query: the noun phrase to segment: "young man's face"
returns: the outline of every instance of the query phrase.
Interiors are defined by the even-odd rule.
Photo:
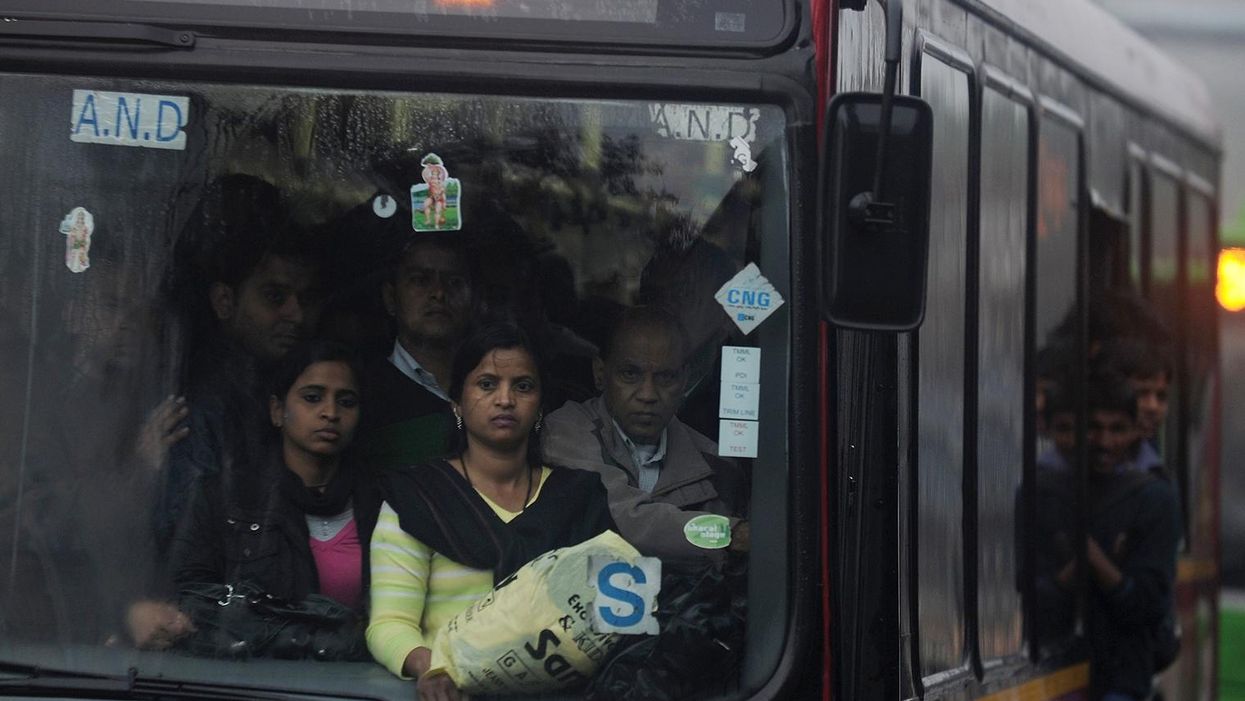
[[[1076,442],[1076,412],[1056,412],[1051,415],[1047,427],[1048,434],[1058,451],[1071,462],[1075,454]]]
[[[226,333],[241,344],[250,354],[265,362],[276,361],[301,340],[308,337],[318,321],[320,310],[320,298],[317,269],[308,262],[295,258],[273,255],[265,258],[256,269],[233,289],[220,282],[213,285],[211,301],[216,315]]]
[[[416,245],[406,251],[399,265],[395,279],[384,286],[384,301],[387,309],[397,323],[399,339],[409,348],[427,343],[444,344],[458,342],[468,324],[472,295],[470,279],[463,261],[455,251],[438,245]]]
[[[1169,403],[1168,398],[1169,381],[1165,371],[1152,376],[1131,376],[1128,381],[1136,396],[1138,405],[1138,425],[1145,438],[1150,439],[1154,438],[1162,428],[1167,416]]]
[[[1091,468],[1102,473],[1111,473],[1120,464],[1133,457],[1138,443],[1141,439],[1141,433],[1137,423],[1128,413],[1121,411],[1094,409],[1089,412],[1088,438]]]
[[[682,344],[665,330],[642,325],[620,334],[609,360],[594,360],[594,373],[598,389],[602,391],[606,406],[611,416],[632,440],[641,444],[656,444],[678,407],[685,381]]]

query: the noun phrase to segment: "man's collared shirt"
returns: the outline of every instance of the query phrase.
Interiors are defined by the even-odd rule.
[[[438,397],[449,403],[450,399],[447,394],[439,385],[434,375],[421,366],[419,362],[413,358],[399,342],[395,340],[394,349],[389,360],[400,372]]]
[[[1162,467],[1162,458],[1152,444],[1144,438],[1140,443],[1133,458],[1125,461],[1116,467],[1115,473],[1119,474],[1131,471],[1148,472]]]
[[[1113,474],[1122,474],[1134,471],[1147,472],[1162,468],[1162,458],[1148,441],[1142,440],[1139,445],[1133,457],[1117,464],[1113,470]],[[1037,458],[1037,468],[1057,472],[1069,471],[1071,464],[1056,448],[1051,447]]]
[[[667,430],[663,429],[659,443],[655,446],[638,444],[629,437],[617,422],[613,421],[614,427],[631,455],[633,461],[638,470],[639,488],[648,493],[652,493],[660,476],[660,472],[667,448]]]

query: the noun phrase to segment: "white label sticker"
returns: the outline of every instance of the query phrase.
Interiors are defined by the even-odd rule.
[[[752,347],[728,346],[722,346],[722,361],[721,382],[760,383],[760,365],[761,349]]]
[[[752,158],[751,148],[748,142],[744,141],[742,137],[736,136],[731,139],[730,145],[734,150],[732,161],[739,165],[744,172],[749,173],[755,170],[758,165]]]
[[[719,456],[742,458],[753,458],[757,457],[759,423],[755,421],[739,420],[724,420],[720,421],[718,446]]]
[[[762,274],[754,263],[749,263],[746,267],[723,285],[714,297],[744,334],[750,333],[785,302],[774,287]]]
[[[759,109],[745,106],[654,103],[649,105],[650,122],[659,136],[676,140],[733,142],[737,138],[748,144],[755,141],[757,124],[761,114]]]
[[[94,227],[93,215],[82,207],[76,207],[68,213],[59,226],[59,232],[66,237],[66,250],[65,265],[74,273],[82,273],[90,267],[89,251]]]
[[[746,15],[743,13],[717,12],[715,15],[715,30],[719,32],[742,32],[746,31]]]
[[[588,570],[588,582],[597,592],[592,609],[592,629],[601,633],[643,634],[656,635],[659,631],[659,624],[652,614],[661,583],[661,560],[651,557],[638,557],[633,564],[607,556],[594,556],[589,557]]]
[[[176,150],[185,150],[187,136],[183,130],[189,120],[189,97],[83,90],[74,90],[71,117],[71,140],[75,142]]]
[[[385,219],[391,218],[397,211],[397,201],[392,197],[386,194],[376,195],[373,201],[373,212],[377,217]]]
[[[756,383],[742,383],[722,382],[720,396],[719,417],[725,419],[738,419],[759,420],[759,406],[760,384]]]

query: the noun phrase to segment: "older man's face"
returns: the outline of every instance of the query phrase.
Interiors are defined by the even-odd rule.
[[[678,408],[685,382],[682,344],[667,331],[649,326],[638,326],[619,336],[609,359],[595,361],[594,366],[597,388],[602,391],[606,406],[611,416],[632,440],[641,444],[656,444]]]

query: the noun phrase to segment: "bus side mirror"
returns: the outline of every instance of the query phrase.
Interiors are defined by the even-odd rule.
[[[919,326],[924,317],[928,251],[932,148],[932,112],[927,103],[913,96],[891,96],[891,123],[886,143],[880,145],[883,95],[872,93],[844,93],[833,97],[828,110],[822,163],[819,226],[822,255],[822,297],[825,319],[839,327],[874,331],[911,331]]]

